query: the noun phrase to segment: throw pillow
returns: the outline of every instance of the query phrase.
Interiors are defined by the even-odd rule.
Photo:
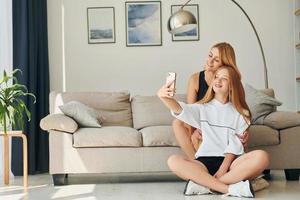
[[[78,125],[75,121],[75,120],[63,114],[50,114],[42,119],[40,122],[40,126],[43,130],[47,131],[52,130],[56,130],[69,133],[73,133],[78,129]]]
[[[266,116],[272,112],[276,111],[276,106],[280,106],[282,103],[274,98],[273,98],[258,90],[247,84],[245,86],[245,91],[246,101],[248,105],[252,115],[252,124],[263,124],[263,121]]]
[[[77,101],[71,101],[59,107],[64,114],[72,118],[82,127],[101,127],[101,125],[98,120],[97,117],[98,115],[96,110],[88,106]]]

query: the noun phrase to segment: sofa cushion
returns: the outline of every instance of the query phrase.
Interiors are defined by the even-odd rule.
[[[278,111],[276,112],[270,113],[264,120],[264,124],[271,127],[275,129],[283,129],[298,126],[300,126],[300,114],[295,112]]]
[[[134,129],[129,127],[113,126],[109,127],[95,128],[81,128],[76,131],[73,135],[73,146],[76,147],[138,147],[142,146],[142,142],[141,133]]]
[[[146,127],[152,126],[171,125],[174,118],[171,116],[170,112],[167,108],[157,96],[141,96],[137,95],[139,96],[134,96],[132,99],[132,107],[133,123],[133,127],[137,129],[140,129]],[[175,98],[180,101],[185,101],[186,95],[180,94],[182,95],[176,95]]]
[[[96,110],[82,103],[76,101],[72,101],[60,106],[59,107],[64,114],[72,118],[82,127],[101,127],[100,123],[98,119],[98,114]]]
[[[51,92],[50,97],[50,113],[61,113],[58,106],[65,104],[71,101],[77,101],[95,109],[97,111],[99,120],[103,126],[125,126],[132,127],[132,117],[130,99],[130,94],[127,92],[65,92],[59,93],[55,92]]]
[[[141,134],[142,132],[143,142],[143,146],[178,146],[176,139],[174,135],[172,127],[168,125],[169,126],[157,126],[147,127],[140,130]]]
[[[261,125],[251,125],[249,129],[249,135],[250,133],[249,142],[249,147],[265,146],[272,145],[278,145],[280,142],[279,136],[279,132],[278,131],[267,126]]]
[[[73,133],[78,129],[78,124],[71,118],[63,114],[49,114],[40,121],[40,126],[43,130],[47,131],[51,130],[55,130],[64,132]]]
[[[272,112],[276,111],[276,106],[280,106],[282,103],[274,98],[268,95],[268,93],[272,94],[270,91],[266,90],[258,90],[247,84],[245,86],[246,101],[250,109],[252,116],[252,124],[263,124],[263,121],[266,116]]]

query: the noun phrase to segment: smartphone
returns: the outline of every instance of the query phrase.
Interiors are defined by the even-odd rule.
[[[170,85],[169,89],[170,88],[174,89],[175,88],[176,78],[176,73],[174,72],[168,72],[167,75],[166,80],[166,84],[171,83],[169,82],[175,81]],[[170,96],[174,96],[174,92],[173,94]]]

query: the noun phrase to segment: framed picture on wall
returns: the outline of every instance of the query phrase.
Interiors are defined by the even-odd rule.
[[[126,46],[162,46],[162,39],[161,16],[161,1],[145,1],[135,2],[129,1],[131,2],[125,2],[126,26]]]
[[[115,43],[115,18],[114,7],[91,7],[87,8],[87,15],[88,37],[88,42],[89,44],[102,43]]]
[[[196,4],[189,4],[184,7],[184,10],[190,11],[196,18],[197,24],[196,28],[186,32],[176,34],[172,34],[172,41],[198,41],[199,39],[199,18],[198,5]],[[171,14],[172,14],[179,10],[182,6],[183,5],[172,5],[171,8]]]

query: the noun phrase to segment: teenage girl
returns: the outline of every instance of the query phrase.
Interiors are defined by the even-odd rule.
[[[158,96],[171,111],[172,115],[179,120],[184,122],[197,129],[201,129],[203,141],[199,148],[195,154],[195,160],[178,155],[172,155],[168,160],[168,164],[170,168],[175,174],[183,179],[188,180],[185,191],[185,195],[200,194],[207,194],[215,191],[233,196],[244,197],[254,197],[254,193],[249,181],[257,177],[269,165],[269,158],[266,152],[261,150],[256,150],[248,153],[244,153],[244,149],[242,144],[237,135],[242,135],[249,127],[251,116],[250,111],[245,101],[245,95],[239,74],[233,66],[223,66],[218,69],[214,76],[206,94],[202,100],[193,104],[186,104],[182,102],[177,102],[173,97],[175,90],[168,87],[173,83],[165,84],[158,92]]]

